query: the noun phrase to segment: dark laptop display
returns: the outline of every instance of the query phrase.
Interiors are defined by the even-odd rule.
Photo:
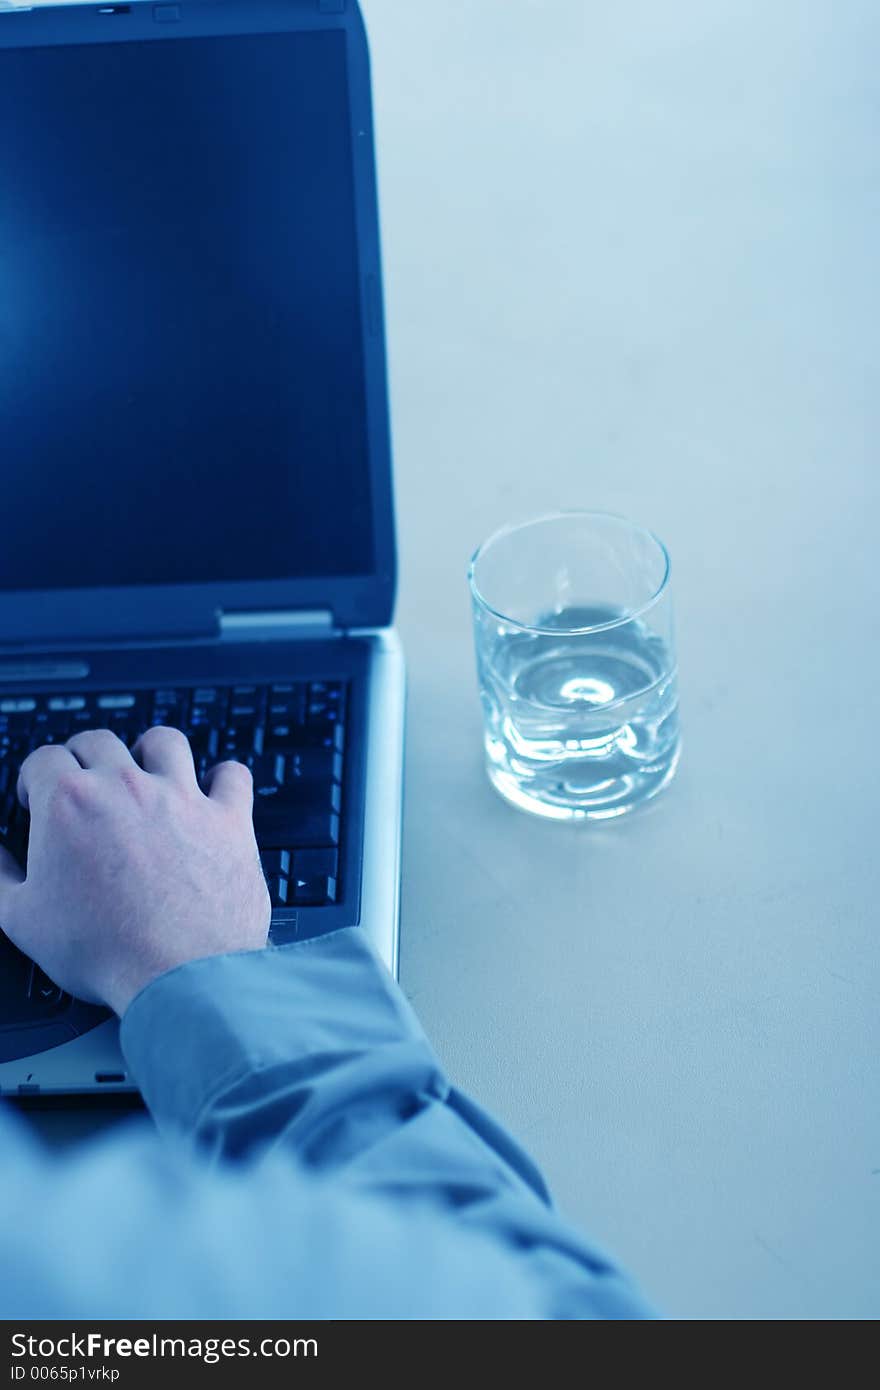
[[[321,31],[0,50],[0,268],[0,404],[3,511],[29,524],[5,528],[0,554],[0,590],[55,589],[370,573],[374,567],[345,33]]]

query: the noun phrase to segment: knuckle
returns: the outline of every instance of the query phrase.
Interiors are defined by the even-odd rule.
[[[77,812],[94,809],[100,802],[100,789],[95,779],[90,778],[78,769],[65,769],[56,777],[51,799],[51,806],[54,811],[65,813],[70,810]]]
[[[56,778],[54,791],[57,798],[61,800],[69,799],[79,796],[83,790],[78,784],[80,780],[74,770],[65,770]]]
[[[138,801],[142,801],[149,792],[150,784],[141,770],[133,763],[131,767],[123,767],[119,773],[119,780],[124,789]]]
[[[188,749],[189,743],[184,733],[180,730],[169,726],[155,725],[144,732],[139,741],[141,746],[149,749],[185,745]]]

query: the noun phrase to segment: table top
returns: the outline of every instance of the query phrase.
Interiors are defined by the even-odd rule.
[[[410,673],[401,980],[454,1079],[507,1122],[543,1165],[560,1206],[627,1263],[662,1309],[681,1317],[876,1317],[880,1311],[877,926],[877,577],[878,287],[877,7],[866,3],[586,5],[574,1],[482,0],[479,5],[364,0],[373,51],[401,556],[400,622]],[[619,511],[656,530],[672,551],[685,751],[675,784],[639,815],[585,828],[539,822],[505,805],[484,780],[465,573],[470,551],[499,524],[563,506]]]
[[[478,4],[363,0],[373,54],[401,562],[398,617],[410,666],[401,981],[453,1079],[507,1123],[543,1166],[560,1207],[630,1267],[659,1308],[678,1318],[875,1318],[880,1312],[880,1120],[877,1113],[876,812],[878,789],[875,529],[880,488],[870,449],[880,423],[877,356],[878,12],[870,0],[794,0],[768,8],[726,0],[588,7],[577,0],[483,0]],[[499,524],[566,505],[622,512],[657,531],[672,551],[684,738],[683,760],[673,787],[635,816],[584,828],[537,821],[503,804],[484,778],[465,571],[470,551]],[[93,1121],[86,1115],[46,1125],[58,1137],[86,1133]]]

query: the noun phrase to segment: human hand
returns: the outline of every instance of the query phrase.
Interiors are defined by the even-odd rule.
[[[260,949],[266,945],[271,911],[252,823],[253,791],[250,770],[238,763],[220,763],[211,773],[204,793],[199,787],[188,742],[178,730],[156,727],[146,732],[132,751],[108,729],[77,733],[65,746],[41,746],[26,759],[20,772],[17,794],[32,816],[26,878],[7,851],[0,849],[0,927],[60,987],[85,1001],[106,1003],[121,1016],[137,992],[154,978],[181,963],[222,953]]]

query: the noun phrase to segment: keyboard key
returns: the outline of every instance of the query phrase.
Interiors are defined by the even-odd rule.
[[[323,876],[306,879],[295,878],[292,882],[294,904],[306,906],[311,905],[315,906],[334,903],[336,895],[336,882],[335,878]]]
[[[285,780],[328,780],[332,778],[338,782],[342,781],[343,761],[341,753],[333,749],[323,749],[318,748],[299,751],[289,756],[285,763]]]
[[[136,695],[132,694],[108,694],[99,696],[97,703],[100,710],[114,711],[133,709],[137,703]]]
[[[219,757],[227,759],[237,759],[245,762],[253,755],[260,756],[263,751],[262,726],[250,724],[228,726],[221,734],[219,740]]]
[[[162,727],[173,728],[183,731],[188,725],[188,714],[183,708],[174,710],[155,711],[152,717],[147,723],[147,727]]]
[[[288,904],[290,892],[289,880],[285,877],[279,876],[272,876],[266,879],[271,901],[273,907],[282,907]]]
[[[283,785],[285,778],[285,766],[283,754],[279,753],[261,755],[251,754],[243,760],[252,772],[254,784],[254,794],[264,796],[277,794]]]
[[[18,713],[10,713],[4,717],[3,726],[3,731],[14,735],[29,732],[32,726],[33,718],[32,714],[24,712]]]
[[[313,725],[294,725],[282,724],[266,727],[266,747],[290,750],[323,749],[342,751],[344,744],[344,732],[340,724],[327,725],[322,723]]]
[[[255,805],[254,814],[255,831],[260,849],[279,848],[293,845],[302,847],[335,846],[339,841],[339,817],[336,813],[327,811],[319,812],[302,811],[288,805],[279,804],[274,798]]]
[[[69,733],[71,726],[71,715],[66,713],[55,713],[47,711],[40,711],[34,718],[32,729],[33,734],[42,737],[48,730],[56,735],[63,733],[66,737]]]
[[[233,701],[229,711],[229,719],[231,723],[236,724],[247,722],[256,723],[261,713],[261,707],[259,703],[238,699]]]
[[[304,781],[300,780],[289,782],[269,793],[273,798],[273,804],[277,807],[288,807],[298,812],[305,810],[317,812],[339,811],[341,807],[341,786],[331,780]]]
[[[0,701],[0,713],[7,714],[21,714],[30,712],[36,710],[36,701],[28,697],[17,697],[6,699]]]
[[[186,732],[189,739],[195,762],[199,762],[202,759],[213,760],[217,758],[219,743],[219,731],[206,724],[188,728]]]
[[[341,712],[338,706],[330,701],[314,699],[309,701],[306,711],[306,717],[305,722],[311,724],[320,722],[331,723],[335,722],[341,718]]]
[[[295,851],[293,858],[293,876],[298,879],[307,879],[318,878],[323,876],[336,878],[338,869],[338,851],[334,849],[300,849]]]
[[[273,749],[291,749],[301,746],[302,729],[300,725],[283,721],[270,722],[266,730],[265,739],[266,746]]]
[[[134,729],[137,724],[137,720],[132,711],[125,710],[111,712],[103,721],[99,721],[100,725],[118,734],[121,739],[126,742],[127,737]]]
[[[70,997],[61,993],[56,986],[38,971],[36,966],[0,932],[0,1001],[3,1025],[33,1024],[42,1019],[53,1018],[69,1005]],[[44,998],[34,986],[34,976],[51,992]]]
[[[72,715],[69,713],[59,713],[51,712],[48,717],[48,726],[53,732],[63,734],[68,738],[72,731]]]
[[[322,748],[342,752],[344,747],[344,730],[341,723],[327,724],[320,722],[308,725],[299,731],[300,738],[298,746],[302,748]]]
[[[190,721],[193,725],[206,722],[219,727],[226,721],[227,695],[225,691],[205,690],[196,690],[193,695],[190,712]]]
[[[28,997],[38,1005],[41,1012],[45,1010],[49,1011],[63,1005],[67,1002],[63,991],[37,966],[32,965],[28,982]]]
[[[0,735],[0,756],[17,765],[21,763],[29,750],[29,739],[25,736],[7,734]]]
[[[171,688],[165,688],[155,693],[152,712],[152,724],[178,728],[184,727],[188,719],[190,702],[190,692]]]
[[[59,696],[51,698],[48,702],[48,707],[49,711],[58,712],[71,712],[84,709],[86,705],[85,697],[81,696]]]
[[[343,687],[341,683],[337,682],[317,682],[310,682],[310,696],[313,698],[319,698],[337,701],[342,699],[343,693]]]
[[[12,838],[22,822],[22,817],[27,814],[17,798],[17,776],[13,784],[11,779],[6,801],[2,808],[2,820],[0,820],[0,836],[7,838]]]
[[[270,850],[263,851],[260,856],[264,874],[268,878],[278,876],[286,878],[290,877],[291,863],[291,852],[287,849]]]
[[[27,868],[27,849],[29,825],[29,815],[17,803],[5,815],[5,823],[0,824],[0,843],[12,856],[24,872]]]

